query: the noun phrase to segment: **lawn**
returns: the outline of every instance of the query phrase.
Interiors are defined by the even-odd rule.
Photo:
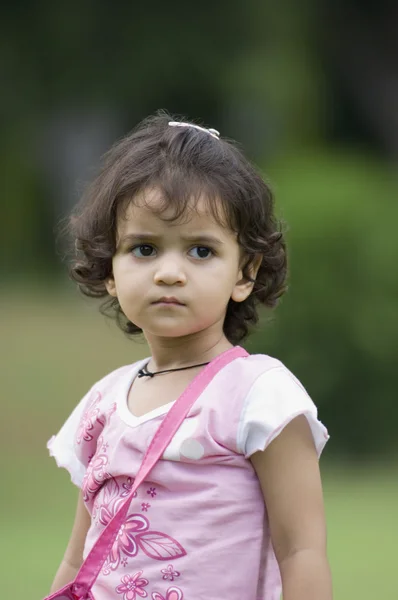
[[[20,600],[38,600],[46,594],[68,538],[73,515],[77,491],[70,481],[67,473],[57,468],[45,449],[46,441],[58,428],[78,400],[95,380],[114,368],[148,355],[147,346],[129,341],[111,324],[105,321],[88,302],[61,289],[42,288],[38,292],[28,288],[19,288],[3,297],[0,318],[3,369],[2,378],[2,417],[0,467],[3,475],[1,500],[2,516],[1,539],[2,597]],[[329,536],[329,554],[333,575],[336,600],[370,600],[398,597],[398,581],[395,573],[396,561],[398,486],[395,469],[377,466],[343,468],[325,461],[323,465],[324,486]],[[333,455],[331,439],[329,457]]]

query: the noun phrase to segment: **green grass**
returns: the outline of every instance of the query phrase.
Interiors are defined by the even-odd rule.
[[[147,347],[127,340],[113,325],[105,322],[87,302],[62,290],[42,289],[36,292],[21,287],[3,297],[0,318],[3,369],[2,380],[2,419],[0,465],[2,476],[1,512],[2,516],[1,535],[2,597],[20,600],[38,600],[45,595],[62,556],[73,518],[77,489],[71,484],[67,473],[57,468],[53,459],[49,459],[45,445],[48,438],[57,430],[78,400],[95,380],[116,367],[148,355]],[[367,467],[346,469],[324,465],[323,472],[329,539],[329,555],[333,576],[336,600],[371,600],[397,597],[396,559],[398,484],[394,468]]]

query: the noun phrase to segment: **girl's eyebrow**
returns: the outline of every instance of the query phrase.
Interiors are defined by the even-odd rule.
[[[188,236],[182,236],[182,241],[190,241],[205,242],[220,247],[224,245],[224,242],[217,238],[209,234],[195,233]],[[134,242],[138,241],[155,240],[161,240],[163,236],[158,235],[149,233],[143,233],[135,234],[131,233],[125,235],[120,238],[120,244]]]

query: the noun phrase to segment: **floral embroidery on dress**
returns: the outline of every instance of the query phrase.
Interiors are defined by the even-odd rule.
[[[166,569],[162,569],[161,572],[163,575],[163,580],[167,580],[174,581],[174,578],[176,578],[180,576],[180,572],[174,570],[174,566],[170,564]]]
[[[97,422],[104,427],[104,420],[99,417],[100,411],[98,406],[101,399],[101,392],[93,392],[93,398],[89,404],[88,407],[81,418],[78,429],[76,435],[76,442],[79,446],[83,440],[87,442],[93,440],[93,436],[91,432],[93,431],[94,427]]]
[[[164,596],[158,592],[152,592],[152,600],[183,600],[183,593],[181,589],[176,587],[171,587],[167,589],[166,596]]]
[[[141,508],[142,512],[147,512],[151,505],[149,503],[145,503],[145,502],[141,504]]]
[[[122,498],[123,497],[127,496],[130,492],[132,488],[134,483],[134,479],[131,477],[127,477],[127,481],[126,482],[122,484],[122,488],[126,491],[124,491],[120,494]],[[137,492],[135,491],[133,495],[133,499],[134,498],[137,496]]]
[[[103,574],[108,575],[113,571],[117,569],[126,555],[130,557],[136,556],[141,549],[148,557],[158,560],[167,560],[179,558],[186,555],[186,551],[177,540],[161,532],[150,530],[150,522],[144,515],[134,513],[128,515],[120,529],[103,567]],[[120,488],[115,478],[110,477],[104,486],[101,501],[94,504],[93,516],[98,517],[98,522],[106,527],[117,512],[124,501],[120,492]]]
[[[147,490],[147,494],[151,495],[152,498],[156,496],[157,494],[156,489],[155,487],[151,487]]]
[[[108,575],[112,571],[117,569],[121,561],[123,554],[132,557],[137,555],[140,549],[149,557],[156,560],[167,560],[179,558],[186,555],[186,551],[177,540],[161,532],[149,530],[150,524],[147,518],[139,514],[129,514],[121,527],[103,567],[103,574]],[[106,515],[111,518],[111,513],[102,506],[100,510],[102,518]]]
[[[170,560],[170,558],[176,559],[186,555],[186,551],[179,542],[170,536],[161,532],[155,531],[146,531],[148,532],[139,533],[136,537],[137,544],[146,555],[156,560]]]
[[[95,454],[88,466],[83,479],[82,485],[83,497],[85,502],[89,501],[93,495],[97,493],[99,489],[110,475],[106,472],[105,468],[108,463],[108,457],[104,454]]]
[[[92,513],[92,519],[98,519],[98,522],[105,526],[106,526],[117,512],[123,503],[123,499],[119,495],[119,486],[114,477],[110,477],[103,486],[103,493],[98,495],[95,501]]]
[[[134,576],[124,575],[121,579],[122,584],[116,587],[115,590],[118,594],[123,594],[123,600],[136,600],[137,595],[143,598],[148,596],[147,592],[143,588],[147,586],[149,582],[146,578],[141,578],[143,571],[138,571]]]
[[[120,528],[109,554],[104,564],[103,571],[104,574],[109,574],[113,570],[117,569],[121,560],[123,554],[132,557],[138,554],[137,533],[147,531],[149,527],[149,523],[146,518],[138,514],[132,514],[127,517],[124,523]]]

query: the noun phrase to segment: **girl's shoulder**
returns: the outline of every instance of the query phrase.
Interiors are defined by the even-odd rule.
[[[282,378],[293,379],[296,383],[302,387],[301,384],[293,374],[282,361],[275,357],[265,354],[258,353],[256,354],[249,354],[245,357],[241,357],[232,362],[225,371],[225,378],[229,381],[234,380],[236,384],[241,390],[246,388],[247,392],[259,379],[266,387],[267,381],[271,379],[273,373],[283,374]]]
[[[247,365],[251,367],[263,368],[265,372],[274,368],[286,368],[283,362],[277,358],[266,354],[260,353],[252,353],[254,354],[249,354],[246,358]]]
[[[144,361],[137,361],[134,363],[125,365],[114,370],[95,382],[75,407],[57,434],[52,437],[46,445],[51,455],[56,459],[58,466],[64,467],[70,472],[72,481],[81,488],[87,467],[92,457],[96,453],[98,440],[101,439],[105,425],[110,423],[116,410],[116,405],[120,397],[128,387],[130,379]]]
[[[300,387],[302,391],[307,392],[301,382],[292,372],[280,359],[264,354],[258,353],[260,354],[252,354],[248,356],[247,367],[247,372],[253,371],[260,376],[265,375],[260,379],[264,382],[271,381],[274,377],[279,379],[280,381],[289,383],[294,382],[294,384]]]
[[[119,384],[120,381],[124,379],[137,368],[138,364],[143,361],[136,361],[136,362],[119,367],[112,371],[108,373],[94,383],[92,387],[102,391],[106,391],[114,386]]]
[[[141,367],[149,360],[146,358],[119,367],[103,376],[92,385],[89,391],[92,392],[99,392],[104,399],[110,392],[113,396],[119,389],[129,385],[129,383],[133,378]]]
[[[317,407],[304,386],[301,382],[281,360],[262,354],[254,354],[247,357],[245,371],[248,378],[247,392],[243,400],[238,430],[238,448],[247,458],[257,451],[262,450],[278,435],[291,420],[300,415],[305,415],[312,431],[316,447],[319,455],[329,437],[326,427],[319,421]]]

